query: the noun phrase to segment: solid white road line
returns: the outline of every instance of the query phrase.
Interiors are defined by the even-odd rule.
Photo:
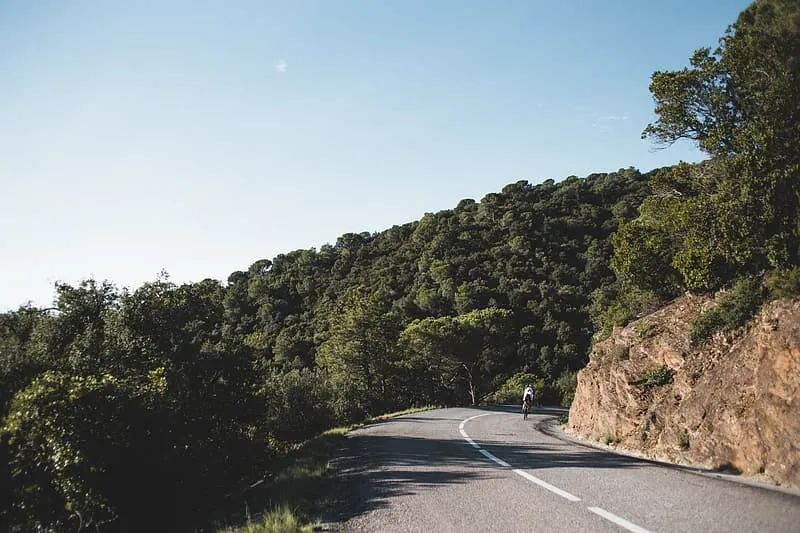
[[[484,413],[482,414],[476,415],[468,418],[462,421],[459,426],[459,429],[463,431],[465,424],[470,421],[481,417],[488,416],[492,415],[497,413]]]
[[[479,448],[478,451],[489,459],[503,467],[510,467],[510,464],[498,458],[489,452],[483,449]]]
[[[465,431],[464,427],[466,423],[474,419],[493,414],[494,413],[486,413],[470,417],[462,421],[459,426],[459,430],[462,436],[467,442],[480,451],[480,446],[473,441]]]
[[[572,502],[580,502],[580,498],[520,469],[513,469],[512,471],[523,478]],[[651,532],[625,519],[603,509],[598,507],[587,507],[590,511],[634,533],[651,533]],[[477,418],[499,413],[486,413],[470,417],[462,421],[459,426],[459,430],[463,438],[483,455],[500,466],[511,468],[510,464],[500,459],[489,452],[482,448],[469,437],[464,428],[466,423]]]
[[[629,521],[603,509],[596,507],[588,507],[588,510],[634,533],[651,533],[651,532]]]

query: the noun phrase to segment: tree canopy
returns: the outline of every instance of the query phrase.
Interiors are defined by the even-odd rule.
[[[638,218],[623,223],[614,238],[613,268],[623,284],[666,297],[684,290],[714,290],[739,277],[755,274],[771,268],[789,268],[800,261],[800,32],[800,4],[792,0],[758,0],[748,7],[726,32],[716,50],[698,49],[690,59],[690,66],[679,71],[654,72],[650,89],[655,99],[657,120],[645,128],[643,136],[665,144],[688,138],[711,156],[710,160],[694,165],[682,164],[656,173],[651,182],[651,195],[640,205]]]

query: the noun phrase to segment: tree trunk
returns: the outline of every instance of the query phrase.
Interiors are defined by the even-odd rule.
[[[468,379],[469,388],[469,392],[471,399],[471,405],[475,407],[476,403],[475,388],[473,382],[473,375],[471,369],[467,365],[462,363],[462,365],[465,369],[467,373]]]

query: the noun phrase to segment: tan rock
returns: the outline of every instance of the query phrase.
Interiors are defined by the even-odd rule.
[[[575,399],[571,407],[568,428],[572,433],[589,439],[615,443],[617,447],[661,459],[713,468],[728,468],[747,474],[762,474],[776,483],[800,487],[800,300],[782,300],[770,303],[742,330],[733,334],[717,334],[699,349],[692,348],[690,340],[691,324],[700,313],[713,305],[713,298],[684,295],[658,311],[613,332],[611,336],[595,345],[588,364],[579,374]],[[675,371],[671,383],[647,389],[641,384],[647,372],[664,365]]]

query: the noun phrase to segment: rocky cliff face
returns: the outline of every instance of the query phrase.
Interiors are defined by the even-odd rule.
[[[714,305],[713,298],[686,295],[654,313],[616,330],[610,337],[595,345],[588,366],[579,373],[576,395],[570,411],[568,430],[574,434],[652,457],[713,468],[725,468],[748,474],[762,474],[778,484],[800,487],[800,300],[782,300],[770,303],[741,331],[716,335],[699,348],[692,348],[690,340],[691,324],[700,313]]]

